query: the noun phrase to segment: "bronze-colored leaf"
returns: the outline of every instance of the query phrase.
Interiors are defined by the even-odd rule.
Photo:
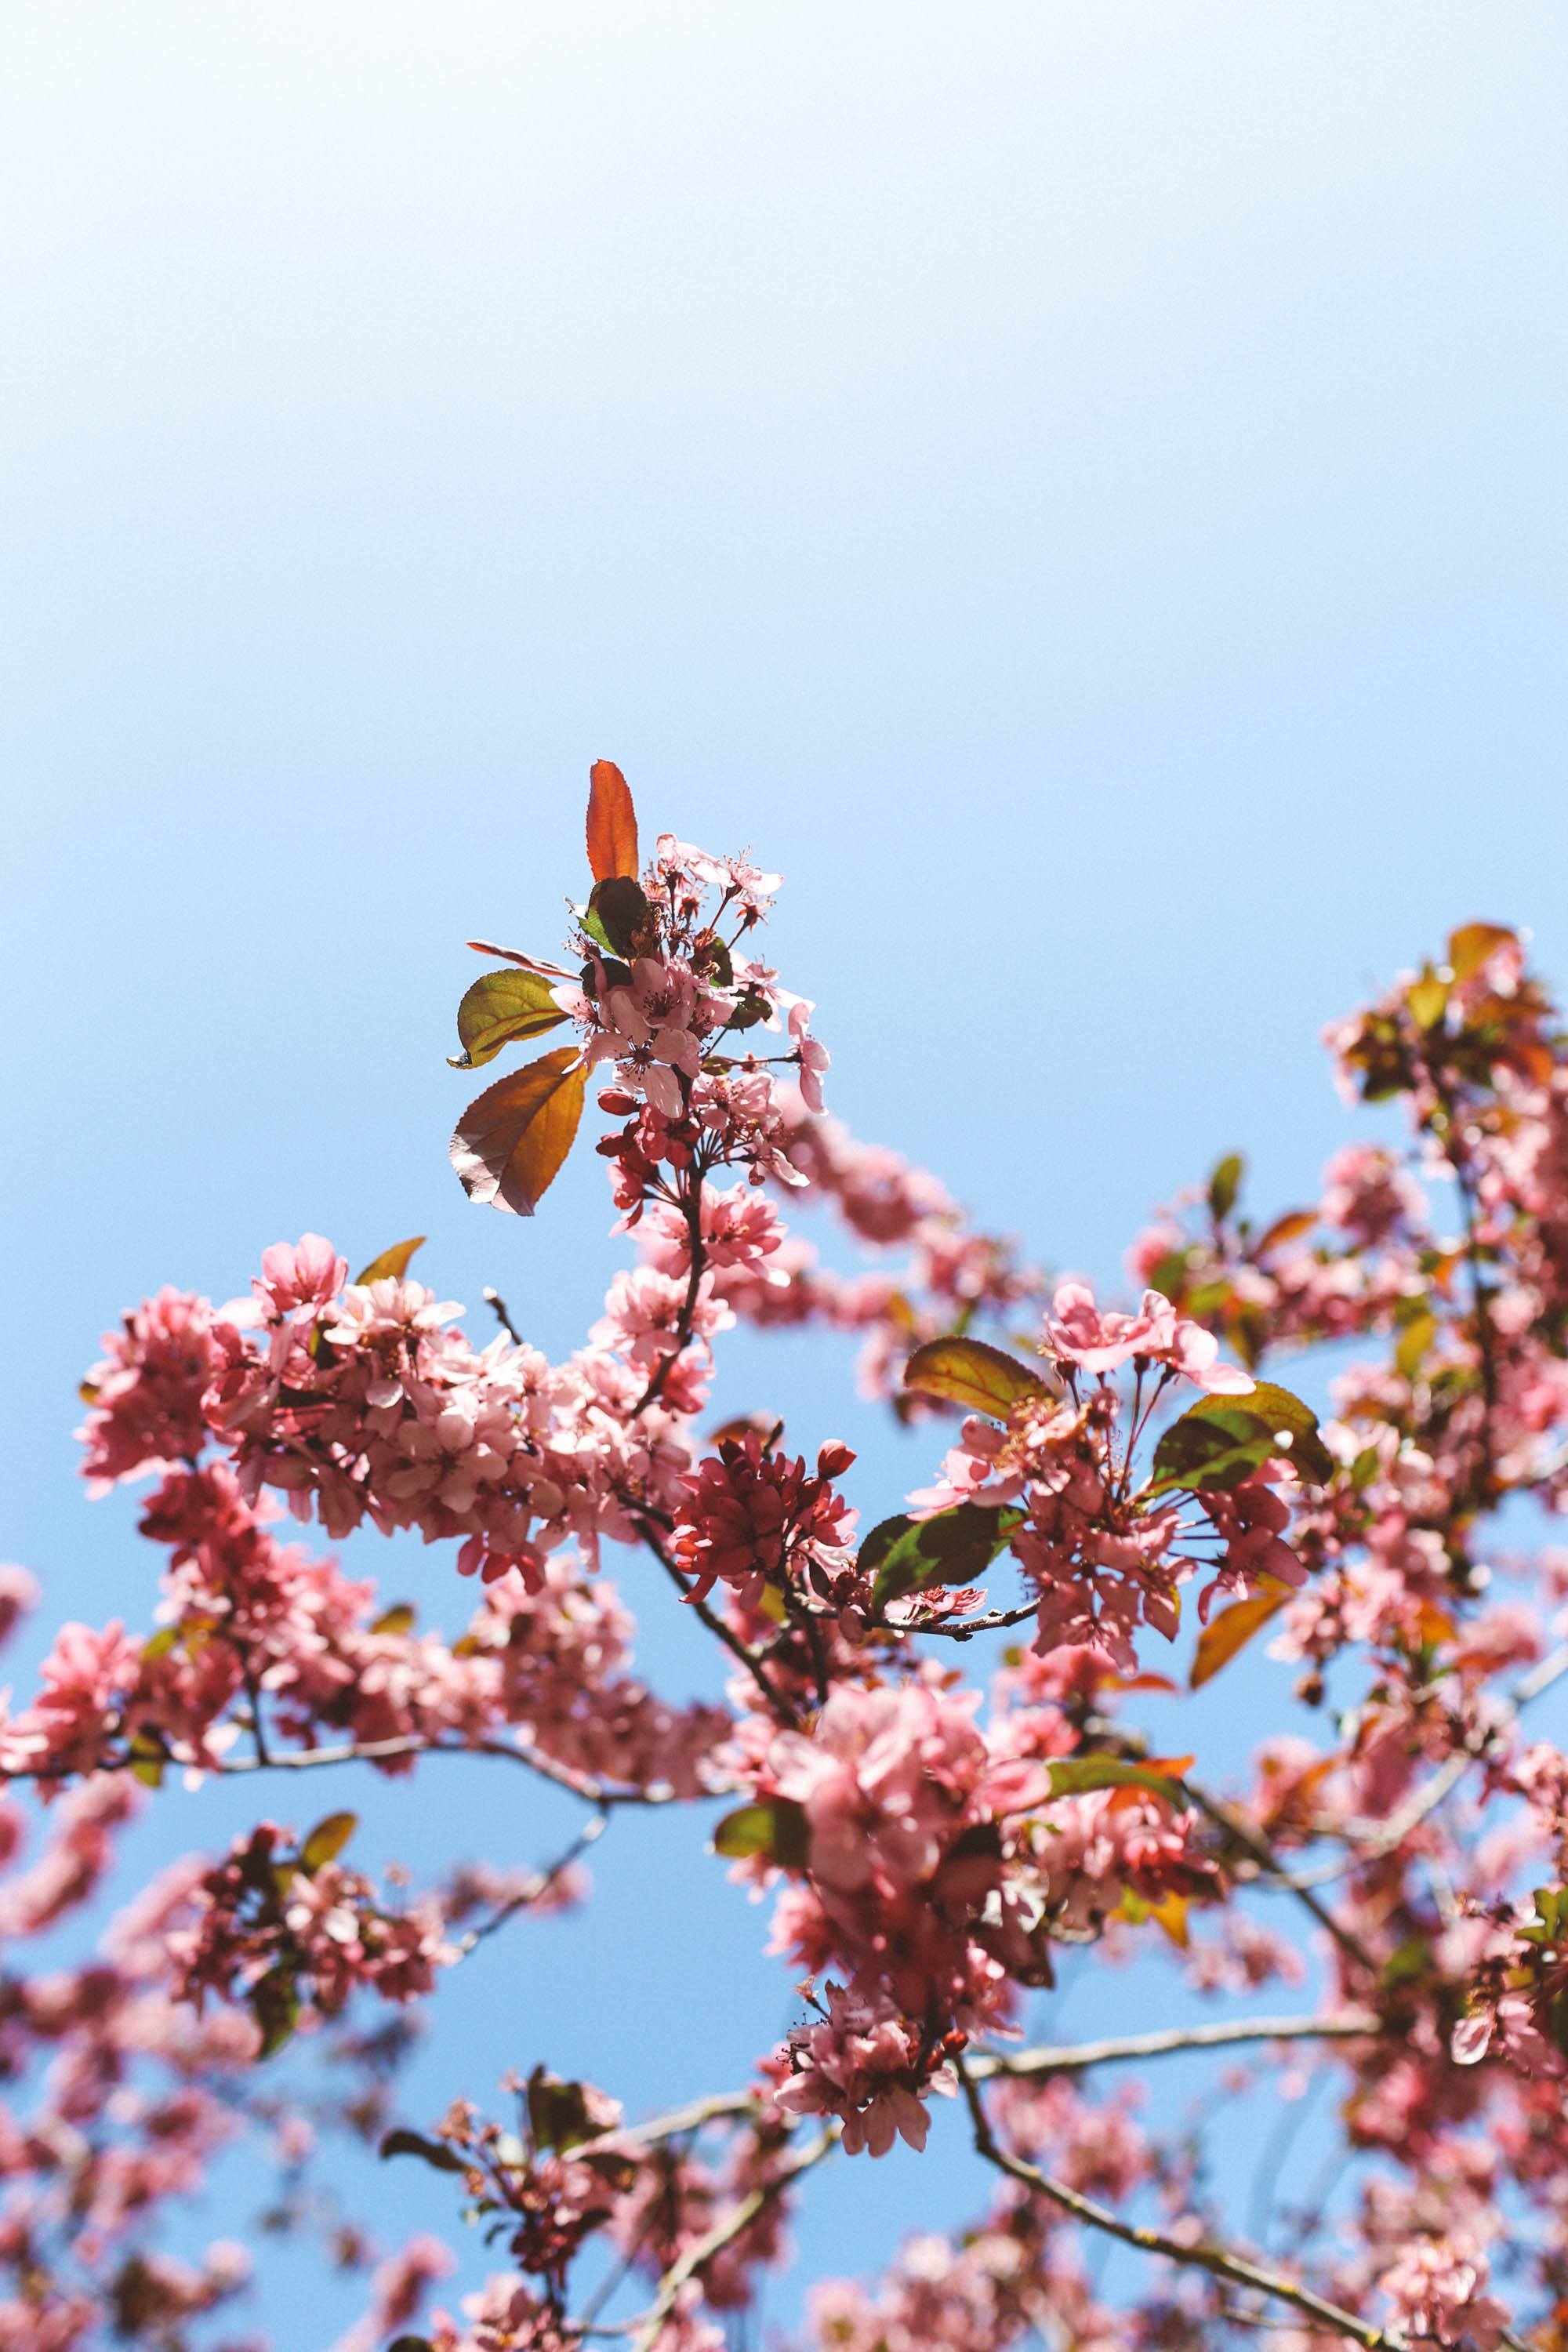
[[[468,989],[459,1004],[457,1019],[462,1055],[448,1058],[451,1067],[478,1067],[494,1058],[505,1044],[544,1034],[568,1017],[553,1001],[553,982],[543,974],[514,966],[484,975]]]
[[[1310,1234],[1319,1221],[1316,1211],[1295,1211],[1283,1213],[1268,1226],[1253,1245],[1254,1257],[1261,1258],[1276,1248]]]
[[[1213,1677],[1282,1607],[1290,1596],[1290,1587],[1270,1579],[1267,1587],[1223,1610],[1204,1628],[1197,1643],[1190,1675],[1190,1686],[1196,1690]]]
[[[374,1258],[353,1278],[355,1286],[363,1286],[381,1279],[401,1279],[405,1273],[412,1257],[424,1243],[426,1236],[421,1235],[409,1238],[391,1246]]]
[[[468,1194],[478,1202],[530,1216],[565,1159],[576,1133],[584,1104],[587,1072],[575,1047],[563,1047],[500,1080],[468,1107],[453,1138],[448,1156]]]
[[[609,761],[599,761],[593,764],[586,824],[586,842],[589,866],[596,882],[617,877],[636,877],[638,869],[637,817],[630,793],[620,769]]]
[[[968,1411],[1004,1420],[1012,1404],[1021,1398],[1047,1392],[1047,1383],[1040,1374],[1003,1350],[985,1342],[954,1336],[930,1342],[915,1350],[906,1364],[903,1379],[905,1388],[957,1403]]]
[[[1498,950],[1516,942],[1518,935],[1509,928],[1486,922],[1473,922],[1456,929],[1449,938],[1447,961],[1458,982],[1463,982],[1471,978]]]

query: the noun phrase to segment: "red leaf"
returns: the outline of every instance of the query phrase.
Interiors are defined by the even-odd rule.
[[[586,823],[586,840],[589,866],[596,882],[616,877],[636,878],[638,867],[637,819],[630,793],[620,769],[609,761],[595,761],[591,772],[591,787]]]
[[[449,1147],[451,1161],[470,1199],[515,1213],[530,1216],[563,1163],[574,1138],[584,1105],[587,1072],[575,1047],[563,1047],[500,1080],[468,1106]]]

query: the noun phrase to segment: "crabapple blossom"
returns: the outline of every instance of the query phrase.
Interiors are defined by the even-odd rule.
[[[476,1202],[533,1215],[590,1112],[627,1255],[584,1302],[583,1343],[554,1360],[489,1292],[493,1327],[411,1274],[412,1241],[361,1268],[318,1234],[242,1253],[227,1304],[167,1286],[121,1318],[84,1383],[83,1471],[92,1494],[132,1484],[153,1574],[123,1579],[101,1621],[56,1622],[0,1701],[0,2352],[235,2347],[247,2271],[232,2240],[163,2242],[226,2163],[279,2174],[264,2228],[323,2242],[364,2288],[338,2352],[578,2352],[602,2331],[637,2352],[716,2352],[755,2322],[805,2198],[855,2193],[853,2165],[964,2137],[986,2183],[978,2209],[909,2238],[879,2279],[816,2281],[792,2340],[813,2352],[1003,2352],[1047,2338],[1076,2352],[1205,2352],[1270,2331],[1285,2352],[1557,2346],[1568,2301],[1568,1769],[1549,1709],[1568,1677],[1568,1553],[1535,1538],[1568,1510],[1568,1038],[1517,933],[1474,922],[1327,1036],[1343,1094],[1402,1114],[1405,1139],[1341,1144],[1306,1204],[1256,1213],[1239,1154],[1156,1214],[1128,1254],[1134,1299],[1045,1275],[921,1170],[826,1115],[816,1010],[760,953],[777,876],[661,833],[646,860],[626,779],[598,762],[588,808],[589,887],[558,959],[497,947],[458,1007],[459,1069],[565,1034],[487,1087],[458,1122],[451,1163]],[[591,1900],[588,1847],[627,1844],[650,1807],[768,1913],[754,1937],[783,2016],[741,2083],[698,2083],[666,2114],[629,2119],[610,2090],[548,2071],[553,2021],[524,2000],[494,2003],[494,2112],[466,2093],[437,2116],[401,2071],[433,1999],[465,1999],[470,1956]],[[860,1396],[892,1408],[900,1468],[726,1389],[740,1325],[856,1341]],[[341,1810],[258,1801],[216,1840],[127,1889],[140,1821],[201,1786],[332,1772]],[[411,1779],[489,1774],[498,1801],[426,1810],[465,1843],[436,1874],[363,1859]],[[429,2168],[428,2233],[388,2246],[333,2196],[350,2144]],[[1225,2098],[1279,2105],[1251,2211],[1212,2156]],[[694,1694],[656,1688],[637,1668],[632,1602],[684,1628],[709,1663]],[[536,1798],[574,1814],[576,1832],[526,1864],[470,1849],[502,1810],[533,1839]],[[0,1640],[22,1628],[47,1584],[1,1568]],[[1105,2031],[1064,2043],[1058,1995],[1098,1984]],[[1320,2084],[1324,2186],[1304,2181],[1291,2135]],[[1163,2060],[1217,2067],[1188,2113],[1158,2095]],[[385,1579],[370,1537],[420,1538]],[[1110,2235],[1128,2259],[1102,2278],[1089,2248]],[[814,1240],[784,1222],[820,1207],[837,1230]]]

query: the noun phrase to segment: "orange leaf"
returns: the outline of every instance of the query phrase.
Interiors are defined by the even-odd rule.
[[[595,761],[591,772],[591,788],[586,824],[586,839],[589,866],[596,882],[621,877],[636,878],[638,867],[637,819],[631,795],[620,769],[609,761]]]
[[[1472,977],[1496,950],[1515,941],[1517,935],[1507,927],[1479,921],[1461,926],[1452,933],[1448,944],[1448,962],[1457,981],[1462,982]]]
[[[1272,1223],[1253,1245],[1253,1255],[1259,1258],[1272,1249],[1310,1233],[1318,1222],[1316,1211],[1298,1211],[1283,1214]]]
[[[563,1163],[575,1136],[584,1104],[587,1073],[575,1047],[563,1047],[504,1077],[468,1105],[453,1138],[448,1156],[470,1199],[515,1213],[530,1216]]]
[[[426,1236],[415,1236],[393,1245],[372,1259],[353,1278],[355,1286],[364,1286],[382,1278],[402,1279],[413,1256],[423,1244]]]
[[[1189,1948],[1190,1937],[1188,1926],[1188,1899],[1177,1893],[1168,1894],[1160,1903],[1150,1905],[1150,1916],[1157,1923],[1173,1944],[1183,1949]]]
[[[1291,1587],[1270,1581],[1268,1587],[1225,1610],[1205,1627],[1198,1639],[1190,1677],[1190,1686],[1195,1690],[1217,1673],[1283,1605],[1290,1596]]]
[[[1005,1421],[1011,1405],[1024,1396],[1045,1393],[1047,1385],[1042,1377],[1008,1353],[985,1342],[954,1336],[930,1342],[915,1350],[905,1366],[903,1380],[905,1388],[957,1403],[968,1411]]]

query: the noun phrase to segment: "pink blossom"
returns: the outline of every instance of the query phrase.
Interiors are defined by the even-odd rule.
[[[795,1046],[799,1073],[798,1082],[803,1100],[810,1112],[819,1116],[824,1108],[821,1076],[830,1066],[831,1057],[826,1048],[809,1034],[809,1018],[815,1008],[809,1000],[796,999],[788,1011],[788,1029]]]

